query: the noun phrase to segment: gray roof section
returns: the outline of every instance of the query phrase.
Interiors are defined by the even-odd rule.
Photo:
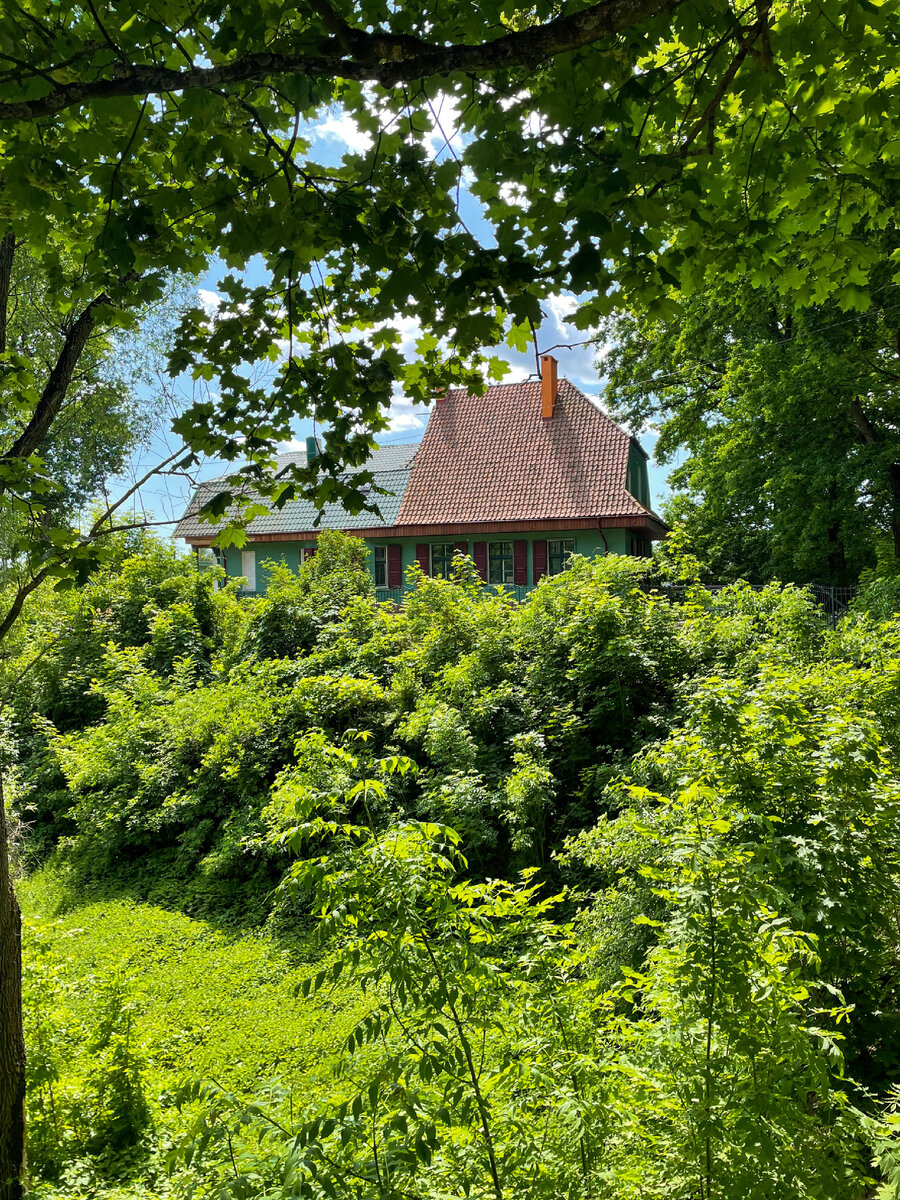
[[[273,507],[268,514],[254,518],[246,527],[248,536],[307,533],[336,529],[348,531],[380,527],[388,528],[396,523],[400,505],[411,475],[411,463],[419,444],[385,446],[375,451],[364,468],[374,473],[374,485],[371,498],[379,506],[381,517],[369,510],[350,515],[339,503],[329,503],[320,511],[310,500],[298,499],[287,502],[280,510]],[[222,526],[199,520],[197,514],[201,506],[221,490],[225,476],[202,483],[198,486],[174,532],[174,536],[189,539],[211,539]],[[292,462],[305,466],[306,452],[294,452],[278,456],[278,474]],[[374,488],[384,489],[387,495],[377,495]]]
[[[374,450],[364,468],[375,473],[409,468],[419,447],[419,443],[385,445]],[[277,455],[277,473],[281,472],[285,467],[293,463],[304,466],[307,460],[306,451],[295,451]]]

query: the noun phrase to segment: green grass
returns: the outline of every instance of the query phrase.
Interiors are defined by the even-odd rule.
[[[297,983],[310,973],[313,958],[307,937],[290,946],[262,932],[237,934],[220,930],[210,922],[129,899],[74,901],[58,878],[46,870],[19,884],[25,926],[26,1026],[33,1066],[45,1058],[59,1078],[33,1088],[30,1103],[34,1139],[69,1144],[64,1154],[32,1153],[32,1160],[54,1186],[37,1186],[40,1194],[95,1195],[116,1185],[109,1195],[145,1194],[151,1177],[157,1178],[161,1153],[181,1136],[188,1120],[172,1101],[181,1084],[196,1077],[248,1096],[271,1078],[290,1084],[302,1102],[335,1093],[334,1066],[347,1035],[364,1010],[364,1000],[345,986],[307,1000],[295,994]],[[98,1072],[107,1071],[116,1046],[98,1049],[99,1027],[111,1009],[129,1010],[124,1028],[149,1114],[149,1128],[125,1156],[109,1157],[95,1115]],[[54,1121],[48,1124],[52,1099]]]

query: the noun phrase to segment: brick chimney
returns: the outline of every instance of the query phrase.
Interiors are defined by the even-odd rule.
[[[442,403],[446,401],[447,397],[447,391],[446,387],[438,387],[435,392],[435,399],[437,403]]]
[[[543,419],[552,419],[554,412],[554,407],[558,388],[557,361],[551,354],[541,356],[541,415]]]

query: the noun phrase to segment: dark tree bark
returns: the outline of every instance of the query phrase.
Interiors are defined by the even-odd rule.
[[[889,482],[892,505],[891,510],[891,528],[895,558],[900,559],[900,463],[892,462],[889,467]]]
[[[15,237],[10,230],[0,241],[0,354],[5,353],[7,346],[8,305],[15,248]]]
[[[0,1200],[22,1200],[25,1169],[25,1071],[26,1061],[22,1014],[21,985],[21,917],[10,871],[8,834],[3,787],[2,768],[0,763]]]
[[[8,450],[0,454],[3,460],[23,459],[36,452],[44,441],[64,401],[75,370],[95,325],[97,307],[109,302],[109,297],[104,294],[96,298],[87,305],[70,327],[57,360],[50,373],[47,383],[27,425]]]
[[[900,559],[900,462],[890,462],[888,469],[888,487],[891,505],[890,527],[895,558]],[[857,399],[851,403],[849,414],[865,445],[878,445],[884,441],[882,432],[872,422]]]

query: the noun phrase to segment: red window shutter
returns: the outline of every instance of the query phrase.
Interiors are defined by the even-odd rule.
[[[532,563],[533,581],[536,585],[547,572],[547,540],[535,540],[532,545]]]
[[[415,554],[417,560],[424,574],[430,574],[430,548],[429,544],[417,544]]]
[[[487,542],[475,542],[473,545],[473,558],[478,573],[483,580],[487,580]]]
[[[387,549],[387,571],[388,587],[394,589],[402,587],[402,550],[400,545],[389,545]]]
[[[455,542],[455,551],[463,555],[468,555],[468,543],[464,541],[460,542]]]
[[[515,540],[513,544],[514,578],[514,582],[516,586],[527,586],[527,542],[524,540]]]

